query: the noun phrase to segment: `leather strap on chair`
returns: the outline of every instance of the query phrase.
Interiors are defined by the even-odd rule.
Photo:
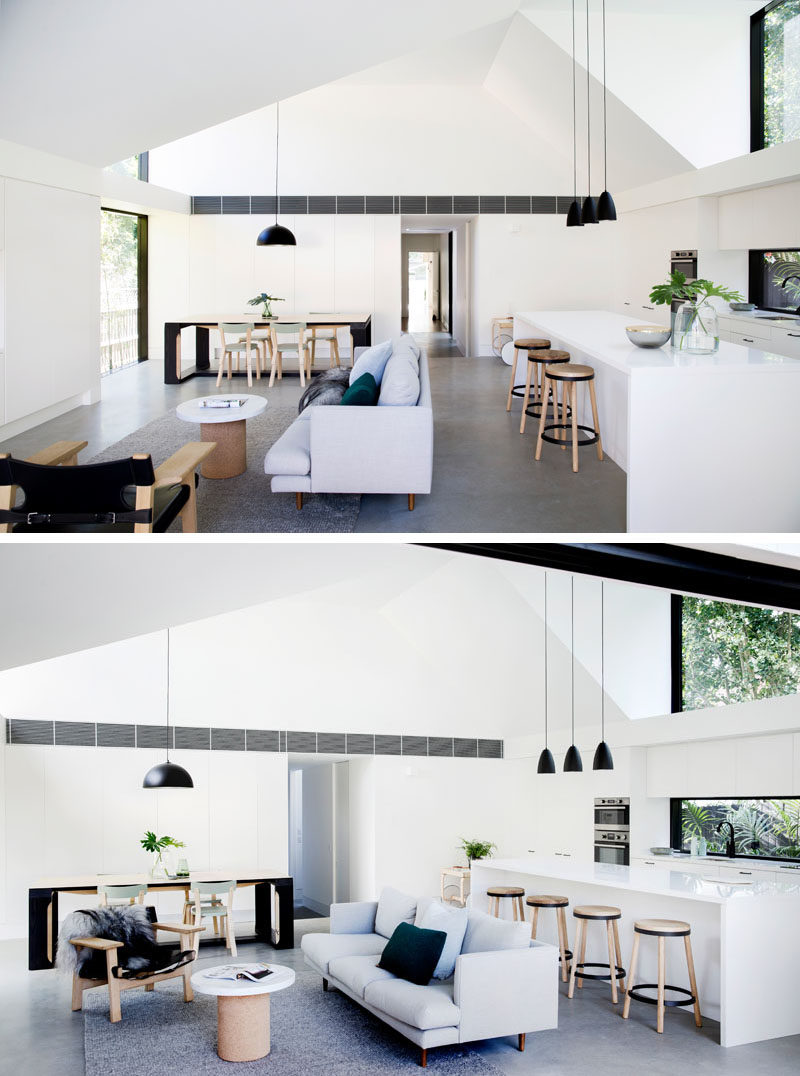
[[[116,965],[112,968],[112,973],[115,978],[130,979],[147,979],[154,975],[167,974],[196,960],[196,950],[180,951],[174,961],[162,967],[156,969],[151,967],[146,969],[134,970]]]
[[[27,525],[48,525],[113,524],[125,522],[140,523],[152,523],[152,508],[143,508],[118,512],[82,513],[63,513],[25,512],[24,510],[0,509],[0,522],[15,523],[23,523]]]

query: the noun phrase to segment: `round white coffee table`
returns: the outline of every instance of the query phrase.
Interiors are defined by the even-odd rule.
[[[178,405],[176,412],[179,418],[185,421],[201,424],[201,439],[206,442],[217,442],[217,447],[201,464],[201,473],[205,478],[218,479],[235,477],[246,470],[246,420],[263,412],[268,404],[266,398],[256,395],[229,393],[230,397],[247,400],[241,407],[216,409],[201,406],[201,401],[220,397],[204,397],[186,401]]]
[[[295,980],[295,973],[290,967],[269,963],[272,974],[260,981],[211,979],[207,976],[217,971],[216,967],[204,969],[193,974],[191,980],[192,988],[199,993],[217,997],[218,1013],[218,1036],[217,1051],[220,1058],[227,1061],[253,1061],[267,1056],[270,1051],[270,994],[291,986]]]

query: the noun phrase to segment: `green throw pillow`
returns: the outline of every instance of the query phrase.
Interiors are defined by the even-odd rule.
[[[420,928],[404,922],[397,926],[382,953],[378,966],[403,979],[419,985],[427,985],[433,975],[447,940],[447,932]]]
[[[371,373],[365,373],[355,380],[345,392],[341,400],[341,405],[373,406],[377,404],[379,393],[379,388],[375,379]]]

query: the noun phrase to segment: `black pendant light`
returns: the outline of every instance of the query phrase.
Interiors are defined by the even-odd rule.
[[[591,194],[591,145],[590,104],[591,77],[590,68],[590,43],[589,20],[589,0],[586,0],[586,59],[587,81],[587,145],[588,193],[584,201],[581,213],[582,224],[598,224],[596,201]]]
[[[571,713],[572,742],[566,753],[563,766],[564,772],[582,772],[583,767],[580,753],[574,742],[575,738],[574,730],[575,720],[575,694],[574,671],[575,665],[574,642],[574,575],[571,579]]]
[[[602,35],[603,45],[603,131],[604,153],[604,184],[605,188],[600,197],[597,204],[597,214],[600,221],[617,221],[617,215],[614,200],[608,190],[607,175],[607,104],[606,99],[607,95],[606,72],[606,15],[605,0],[603,0],[602,9],[602,15],[603,31]]]
[[[194,788],[190,774],[182,767],[169,761],[169,727],[170,693],[169,629],[167,629],[167,679],[166,702],[166,762],[154,766],[144,775],[143,788]]]
[[[544,707],[545,721],[545,746],[540,755],[537,772],[541,774],[552,774],[556,772],[554,757],[548,746],[548,627],[547,604],[547,574],[545,571],[544,576],[544,689],[545,703]]]
[[[579,227],[584,225],[581,217],[581,209],[577,193],[577,110],[576,87],[575,9],[575,0],[572,0],[572,36],[573,80],[573,161],[574,183],[574,199],[569,208],[566,221],[567,227]]]
[[[593,770],[613,770],[613,758],[609,747],[605,740],[604,722],[605,710],[604,665],[604,581],[601,581],[601,740],[596,749],[593,761]]]
[[[296,246],[296,240],[294,234],[287,228],[277,223],[279,203],[278,192],[279,164],[279,100],[276,104],[276,152],[275,175],[275,223],[261,231],[257,238],[257,245],[262,246],[280,245],[285,246]]]

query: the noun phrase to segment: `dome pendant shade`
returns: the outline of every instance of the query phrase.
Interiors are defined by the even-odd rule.
[[[593,762],[593,770],[614,770],[613,758],[608,744],[603,740],[598,745],[595,752]]]
[[[563,768],[564,772],[582,772],[583,766],[581,756],[579,751],[574,742],[569,748],[565,756]]]
[[[540,755],[537,770],[538,774],[554,774],[556,771],[554,756],[548,748],[544,748]]]
[[[175,763],[165,762],[152,767],[145,775],[142,788],[194,788],[193,781],[188,771]]]
[[[568,211],[566,223],[567,227],[579,227],[583,226],[583,221],[581,218],[581,209],[579,201],[576,198],[571,204]]]
[[[600,221],[617,221],[617,214],[615,204],[612,195],[607,191],[603,191],[597,203],[597,216]]]
[[[588,194],[584,201],[581,213],[581,218],[582,224],[598,224],[597,208],[595,199]]]
[[[271,246],[275,245],[288,246],[296,246],[296,239],[293,233],[287,228],[276,223],[262,230],[257,237],[257,246]]]

